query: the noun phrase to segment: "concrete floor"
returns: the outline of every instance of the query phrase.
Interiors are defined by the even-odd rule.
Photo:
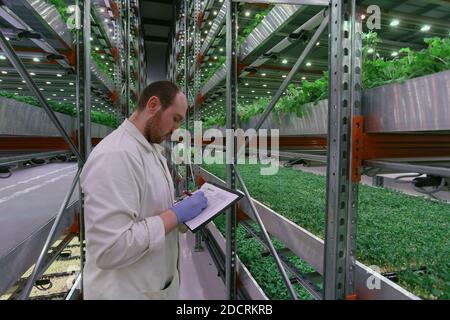
[[[29,236],[44,225],[57,214],[64,198],[70,187],[78,167],[76,163],[53,163],[45,165],[29,168],[14,171],[12,176],[6,179],[0,179],[0,257],[8,252],[12,248],[19,244]],[[78,197],[78,193],[76,189],[71,201],[74,201]]]
[[[218,277],[216,267],[206,248],[202,251],[194,251],[195,241],[195,235],[188,231],[184,234],[180,235],[180,259],[181,283],[179,295],[179,300],[224,300],[226,296],[226,289],[224,284],[220,277]]]

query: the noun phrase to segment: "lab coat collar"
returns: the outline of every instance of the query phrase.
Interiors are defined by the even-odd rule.
[[[171,197],[171,201],[174,202],[173,195],[174,193],[173,184],[170,183],[171,179],[171,175],[166,163],[166,159],[163,154],[164,147],[158,144],[150,143],[137,128],[134,124],[127,119],[125,119],[121,126],[125,130],[139,142],[144,148],[148,152],[153,152],[160,161],[159,163],[162,169],[165,174],[170,191]]]
[[[148,152],[155,152],[161,155],[164,149],[161,145],[152,143],[150,143],[132,122],[127,119],[125,119],[121,126],[135,138]]]

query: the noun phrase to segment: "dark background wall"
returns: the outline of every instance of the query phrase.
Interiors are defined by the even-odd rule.
[[[146,43],[146,50],[148,62],[147,69],[147,82],[150,83],[154,81],[166,79],[166,65],[167,45],[159,43]]]
[[[166,69],[168,54],[168,50],[173,22],[175,3],[176,0],[140,0],[141,18],[144,30],[147,61],[147,82],[149,83],[158,80],[166,79]]]

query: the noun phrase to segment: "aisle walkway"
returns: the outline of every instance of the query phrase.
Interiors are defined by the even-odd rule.
[[[180,250],[181,260],[180,264],[181,272],[181,285],[179,298],[182,300],[221,300],[225,299],[226,293],[226,289],[220,277],[217,276],[217,269],[206,248],[202,251],[198,252],[194,252],[195,236],[190,232],[180,235]]]

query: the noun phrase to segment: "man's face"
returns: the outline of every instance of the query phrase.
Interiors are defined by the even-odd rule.
[[[181,92],[179,92],[174,99],[172,104],[163,110],[162,108],[158,111],[147,121],[145,129],[145,137],[149,142],[158,144],[169,138],[174,130],[178,129],[181,123],[184,119],[185,114],[187,110],[187,101],[185,95]]]

